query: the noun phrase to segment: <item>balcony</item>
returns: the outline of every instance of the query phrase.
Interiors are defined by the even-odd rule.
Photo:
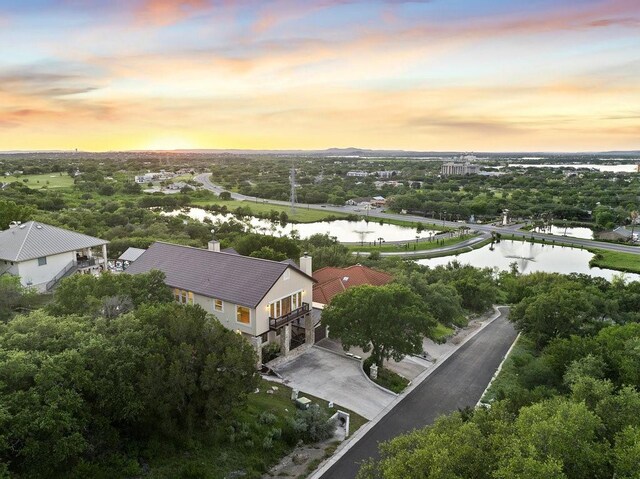
[[[270,330],[276,330],[294,321],[303,317],[310,312],[310,308],[308,303],[302,303],[302,306],[286,314],[276,318],[270,317],[269,320],[269,324]]]

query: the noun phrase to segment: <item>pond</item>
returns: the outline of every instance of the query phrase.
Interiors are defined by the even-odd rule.
[[[585,239],[593,239],[593,230],[589,228],[583,227],[568,227],[552,225],[553,226],[541,229],[536,229],[532,231],[560,236],[564,236]]]
[[[337,220],[329,222],[323,222],[288,224],[283,227],[278,223],[274,223],[268,220],[254,217],[248,217],[243,220],[237,220],[244,223],[256,233],[267,234],[278,236],[290,236],[294,229],[301,238],[305,239],[315,234],[327,234],[335,238],[342,243],[366,243],[377,241],[381,238],[386,242],[415,240],[417,235],[420,239],[427,239],[439,232],[432,230],[423,230],[418,234],[414,228],[389,224],[380,224],[378,220],[368,222],[364,220],[357,221]],[[222,222],[237,218],[230,214],[225,215],[209,212],[200,208],[187,208],[185,209],[161,213],[170,216],[186,215],[193,219],[201,220],[210,219],[214,224],[218,221]]]
[[[628,281],[640,281],[640,274],[624,273],[613,270],[589,267],[589,262],[594,253],[582,249],[508,240],[504,240],[494,245],[492,250],[490,245],[455,256],[450,256],[428,259],[416,260],[420,264],[435,267],[439,265],[445,265],[454,260],[477,267],[497,268],[501,270],[509,270],[512,263],[516,262],[520,272],[525,273],[538,272],[538,271],[563,274],[580,273],[611,280],[613,276],[623,274]]]

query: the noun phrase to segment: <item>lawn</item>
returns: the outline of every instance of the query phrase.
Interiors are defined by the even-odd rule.
[[[596,249],[590,250],[596,255],[590,260],[589,265],[593,267],[605,268],[634,273],[640,273],[640,254],[626,253],[603,250]]]
[[[438,323],[431,333],[431,338],[435,343],[442,344],[455,332],[454,329],[448,327],[440,323]]]
[[[47,173],[49,174],[34,175],[8,176],[1,177],[0,182],[5,182],[9,183],[16,182],[22,182],[27,186],[33,189],[46,188],[54,189],[61,188],[71,188],[74,184],[74,179],[65,173]]]
[[[213,204],[225,205],[230,212],[239,207],[246,208],[250,208],[252,212],[262,214],[269,213],[274,210],[280,212],[286,212],[290,221],[302,223],[308,223],[332,219],[344,219],[348,215],[341,213],[307,208],[307,205],[300,205],[295,207],[295,213],[291,214],[291,208],[287,206],[274,205],[269,203],[238,200],[219,201],[203,200],[196,200],[191,203],[191,206],[209,206]]]
[[[286,386],[261,380],[259,392],[249,395],[247,408],[239,412],[229,425],[215,432],[216,441],[208,446],[194,442],[180,445],[179,449],[166,444],[158,444],[158,450],[153,450],[151,455],[154,459],[149,459],[150,473],[144,477],[155,479],[171,477],[185,477],[203,479],[224,477],[234,471],[245,471],[244,479],[255,479],[260,477],[271,467],[292,450],[295,445],[288,442],[284,432],[284,427],[288,419],[294,415],[296,409],[291,400],[291,389]],[[302,392],[299,396],[305,396],[332,415],[337,409],[350,413],[350,435],[367,422],[365,419],[355,413],[337,405],[332,409],[328,409],[328,402]],[[266,392],[273,391],[272,395]],[[272,390],[273,385],[277,390]]]
[[[373,251],[386,252],[415,251],[426,251],[434,249],[453,245],[469,239],[473,237],[473,235],[464,235],[460,237],[449,238],[442,240],[438,240],[435,238],[431,241],[421,241],[417,242],[413,241],[408,241],[401,243],[387,244],[385,243],[381,246],[368,246],[352,245],[348,246],[350,250],[360,252],[375,252]]]

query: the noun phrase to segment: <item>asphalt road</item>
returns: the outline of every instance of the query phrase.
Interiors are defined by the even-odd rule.
[[[577,238],[521,231],[517,228],[500,226],[475,224],[446,221],[418,216],[387,213],[374,209],[365,212],[367,216],[379,218],[394,219],[435,224],[455,228],[466,226],[473,230],[484,232],[494,231],[506,235],[515,234],[516,236],[523,235],[528,239],[532,237],[536,239],[550,242],[555,241],[560,243],[621,252],[640,254],[640,247],[624,245]],[[352,206],[345,206],[319,205],[303,205],[312,209],[350,214],[363,214],[360,207]],[[219,194],[225,189],[212,183],[209,178],[210,174],[200,174],[194,179],[203,184],[204,188]],[[288,206],[290,202],[260,199],[232,192],[232,198],[237,200],[256,201],[283,206]]]
[[[420,428],[430,424],[439,416],[467,406],[475,406],[509,348],[516,338],[516,331],[507,320],[508,308],[500,308],[502,315],[466,343],[402,400],[375,425],[322,475],[320,479],[350,479],[355,477],[362,461],[368,458],[377,456],[378,443],[387,440],[416,428]]]

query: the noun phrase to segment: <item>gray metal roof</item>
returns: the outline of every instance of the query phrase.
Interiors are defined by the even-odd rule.
[[[130,247],[118,257],[118,260],[124,261],[128,261],[132,262],[139,258],[146,250],[140,248]]]
[[[30,221],[15,227],[0,232],[0,259],[18,262],[88,248],[100,246],[108,243],[108,241],[38,222]]]
[[[184,289],[205,296],[231,302],[240,305],[255,308],[290,265],[285,263],[249,257],[231,253],[219,252],[168,243],[156,242],[125,271],[130,274],[146,273],[152,270],[160,270],[166,274],[165,283],[171,287]]]

